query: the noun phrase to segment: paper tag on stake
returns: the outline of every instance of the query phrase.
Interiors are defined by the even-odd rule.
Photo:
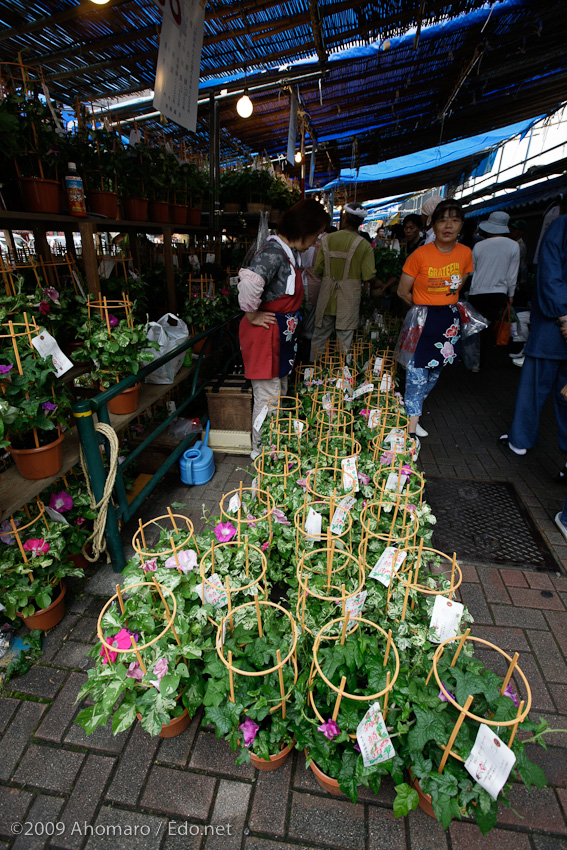
[[[301,435],[304,429],[304,423],[299,420],[295,419],[294,421],[293,419],[293,426],[294,432],[297,436]]]
[[[375,428],[379,427],[380,423],[380,419],[381,409],[370,409],[368,417],[368,428]]]
[[[408,476],[402,473],[402,474],[398,476],[398,473],[390,473],[387,478],[385,486],[385,490],[396,493],[399,495],[402,493],[408,480]]]
[[[356,398],[362,395],[364,395],[374,390],[374,383],[365,382],[358,388],[354,392],[353,397]]]
[[[236,514],[241,507],[241,501],[238,493],[232,496],[229,502],[228,509],[230,513]]]
[[[222,583],[219,576],[216,572],[208,578],[208,584],[203,583],[194,587],[202,602],[211,604],[213,608],[224,607],[228,607],[228,601],[226,591],[222,589]]]
[[[344,528],[347,517],[347,512],[341,508],[337,507],[334,512],[332,522],[331,520],[330,529],[332,534],[339,535],[344,531]]]
[[[369,574],[369,577],[373,578],[381,582],[384,586],[388,587],[393,573],[398,571],[408,554],[404,551],[400,552],[394,547],[387,547],[384,551],[376,564]]]
[[[382,357],[376,356],[373,367],[373,371],[376,375],[377,374],[381,372],[383,364],[383,359]]]
[[[469,756],[465,762],[464,767],[478,784],[495,800],[505,784],[516,761],[516,757],[511,749],[485,724],[481,724],[478,729],[476,739]]]
[[[252,497],[256,499],[258,487],[259,482],[258,481],[258,476],[257,476],[253,479],[251,487],[252,491]]]
[[[308,515],[305,522],[305,530],[313,541],[320,541],[321,539],[322,515],[314,510],[313,508],[310,508]]]
[[[305,367],[303,375],[303,379],[305,383],[313,379],[314,375],[314,368],[310,367]]]
[[[436,638],[431,641],[435,643],[441,643],[446,640],[457,636],[459,632],[461,618],[464,610],[464,605],[457,601],[448,599],[444,596],[438,595],[435,600],[430,623],[428,627],[436,632]]]
[[[356,623],[352,622],[353,618],[359,617],[362,612],[367,595],[367,591],[363,590],[353,596],[346,599],[345,602],[345,610],[344,614],[349,613],[349,623],[347,627],[347,632],[350,632],[356,625]],[[342,599],[335,602],[340,607],[342,616]]]
[[[349,379],[352,377],[351,372],[348,366],[346,364],[343,369],[343,376],[348,379]]]
[[[323,396],[322,401],[322,405],[324,410],[331,410],[332,408],[332,402],[330,393],[325,393]]]
[[[380,386],[380,391],[385,392],[389,391],[393,387],[393,382],[391,376],[387,373],[382,376]]]
[[[37,336],[31,339],[31,343],[41,356],[45,359],[51,357],[55,368],[57,377],[59,377],[73,367],[73,364],[60,349],[55,339],[47,331],[43,331]]]
[[[370,767],[393,758],[395,751],[388,733],[381,710],[380,702],[376,701],[370,707],[357,727],[356,735],[365,767]]]
[[[359,491],[359,486],[357,470],[357,461],[355,456],[346,458],[341,461],[341,465],[343,473],[342,480],[342,489],[347,491],[351,489],[350,485],[349,476],[355,481],[355,492]]]
[[[268,406],[264,405],[254,420],[253,429],[259,432],[268,413]]]
[[[356,498],[352,496],[346,496],[338,503],[338,507],[344,511],[349,512],[356,503]]]

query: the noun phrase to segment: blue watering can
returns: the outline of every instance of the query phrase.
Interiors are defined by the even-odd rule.
[[[190,485],[201,485],[206,483],[211,480],[215,472],[213,451],[208,446],[208,442],[210,426],[210,420],[207,424],[205,438],[204,442],[198,441],[188,450],[184,452],[180,460],[180,472],[182,484]]]

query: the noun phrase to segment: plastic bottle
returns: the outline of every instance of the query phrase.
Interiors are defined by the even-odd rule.
[[[65,185],[68,197],[70,214],[75,216],[82,217],[86,217],[86,207],[82,179],[77,172],[75,163],[68,163],[68,168],[69,172],[65,178]]]

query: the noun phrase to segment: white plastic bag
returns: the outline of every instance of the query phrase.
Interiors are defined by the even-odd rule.
[[[148,327],[147,336],[148,341],[158,342],[159,350],[153,351],[153,360],[163,356],[189,339],[189,329],[185,322],[171,313],[167,313],[156,322],[150,322]],[[146,377],[146,383],[157,384],[168,384],[172,383],[184,360],[184,353],[181,353]]]

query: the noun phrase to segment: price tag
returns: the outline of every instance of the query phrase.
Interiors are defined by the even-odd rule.
[[[352,365],[353,359],[353,355],[350,353],[349,352],[346,356],[346,362],[348,365]]]
[[[365,382],[358,388],[354,392],[353,397],[356,398],[374,390],[374,383]]]
[[[387,392],[392,388],[393,384],[392,377],[388,374],[384,374],[381,379],[380,388],[380,392]]]
[[[214,608],[227,607],[228,603],[226,591],[222,589],[222,582],[217,572],[208,578],[208,584],[202,583],[195,588],[202,602],[211,604]]]
[[[370,707],[357,728],[356,736],[365,767],[373,766],[394,757],[395,751],[388,733],[381,710],[380,704],[377,700]]]
[[[176,402],[172,400],[173,401],[168,401],[166,404],[168,412],[171,413],[175,412],[177,408],[176,406]]]
[[[215,254],[211,252],[207,252],[205,262],[208,264],[212,264],[216,262],[216,258]]]
[[[367,591],[363,590],[353,596],[346,599],[345,602],[345,616],[347,612],[350,613],[349,624],[346,630],[350,632],[356,625],[356,623],[350,621],[355,617],[359,617],[362,612],[367,595]],[[342,612],[342,599],[335,602],[336,604],[341,607],[341,614]]]
[[[301,435],[304,429],[304,423],[299,420],[293,420],[293,428],[296,435],[299,436]]]
[[[338,507],[345,511],[349,512],[356,503],[356,498],[352,496],[346,496],[338,503]]]
[[[255,499],[257,495],[258,485],[258,476],[253,479],[251,487],[252,491],[252,495]]]
[[[221,649],[225,642],[227,626],[228,618],[227,618],[223,620],[223,621],[221,637]]]
[[[373,367],[373,371],[376,375],[377,374],[381,372],[383,364],[383,359],[382,357],[376,356]]]
[[[345,378],[339,378],[336,382],[336,388],[346,390],[350,389],[349,388],[349,383],[347,379]]]
[[[70,525],[66,518],[62,514],[56,510],[46,505],[45,506],[45,513],[55,522],[67,525],[68,526]]]
[[[332,534],[339,535],[344,531],[344,528],[347,517],[347,512],[341,508],[337,507],[334,512],[330,527]]]
[[[229,285],[232,286],[238,286],[239,281],[239,277],[238,275],[236,276],[231,276],[229,279]]]
[[[375,340],[378,339],[379,335],[377,331],[372,331],[371,334],[371,340]]]
[[[478,729],[476,739],[469,756],[465,762],[464,767],[478,784],[495,800],[505,784],[516,761],[516,757],[510,748],[485,724],[481,724]]]
[[[381,409],[370,409],[368,417],[368,427],[373,428],[379,427],[380,423],[380,419]]]
[[[56,370],[57,377],[59,377],[73,367],[73,364],[60,349],[55,339],[48,332],[44,330],[36,337],[32,338],[31,343],[41,356],[45,359],[51,356],[53,364]]]
[[[265,420],[268,413],[268,406],[264,405],[254,420],[253,429],[259,432]]]
[[[385,443],[389,446],[391,450],[396,451],[405,447],[405,435],[403,431],[399,429],[392,429],[389,433],[384,439],[384,443]]]
[[[345,365],[343,369],[343,375],[346,379],[350,379],[352,377],[351,372],[348,366],[349,365]]]
[[[389,586],[393,573],[398,571],[407,556],[406,552],[400,552],[394,547],[387,547],[384,551],[376,564],[369,574],[369,576],[377,580],[387,587]]]
[[[398,475],[398,473],[390,473],[386,481],[385,489],[391,492],[397,493],[399,496],[403,491],[408,480],[408,476],[402,473],[403,474]]]
[[[450,600],[443,596],[437,596],[434,604],[429,628],[436,632],[436,639],[432,641],[436,643],[441,643],[447,639],[455,637],[459,632],[460,623],[464,608],[464,605],[454,600]]]
[[[331,410],[332,408],[332,402],[330,393],[325,393],[323,396],[322,401],[322,405],[324,410]]]
[[[231,498],[229,502],[228,511],[231,513],[236,514],[241,507],[241,502],[239,494],[234,494]]]
[[[322,515],[311,508],[305,522],[305,530],[313,541],[320,541],[321,539]]]
[[[347,491],[352,489],[350,483],[349,474],[355,482],[355,492],[359,491],[359,486],[357,470],[357,461],[355,456],[346,458],[341,461],[341,466],[343,471],[342,482],[343,490]]]
[[[304,373],[303,377],[305,384],[309,381],[313,380],[314,374],[314,369],[310,367],[308,367],[304,369]]]

